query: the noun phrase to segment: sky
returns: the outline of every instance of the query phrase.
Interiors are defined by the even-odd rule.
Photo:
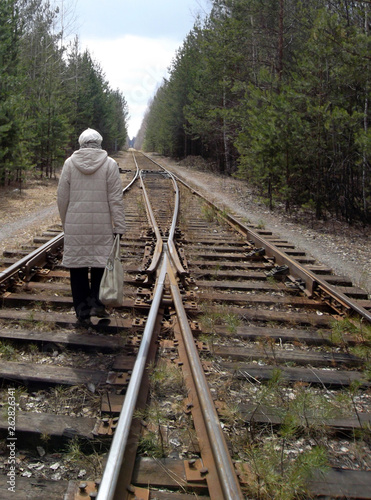
[[[119,89],[125,97],[129,110],[128,132],[131,139],[137,134],[149,101],[165,77],[177,50],[181,47],[185,38],[192,28],[198,15],[203,17],[211,11],[211,0],[73,0],[74,16],[78,25],[73,28],[80,38],[80,50],[83,51],[87,48],[93,58],[101,67],[110,86],[114,90]],[[58,4],[63,3],[67,13],[66,2],[59,0]]]

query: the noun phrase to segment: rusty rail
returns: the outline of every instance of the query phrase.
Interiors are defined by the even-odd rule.
[[[45,265],[51,252],[61,249],[63,245],[64,233],[61,233],[43,245],[4,270],[0,272],[0,287],[10,280],[15,278],[18,274],[22,274],[22,278],[29,280],[33,269],[40,266]]]
[[[166,259],[163,260],[156,284],[156,288],[138,353],[125,397],[124,404],[121,410],[119,419],[112,443],[110,449],[107,462],[98,492],[98,500],[112,500],[117,498],[116,491],[123,459],[125,452],[133,415],[135,408],[145,368],[149,350],[159,308],[162,298],[164,283],[166,276],[168,264]]]
[[[276,264],[281,265],[287,265],[290,271],[293,276],[302,280],[305,284],[308,295],[312,296],[316,292],[324,292],[340,303],[340,305],[352,310],[371,323],[371,313],[360,305],[356,304],[353,300],[342,293],[336,290],[327,282],[319,277],[309,270],[304,268],[301,264],[292,259],[273,244],[268,242],[257,233],[243,224],[232,216],[224,214],[220,216],[230,223],[238,231],[246,236],[250,240],[252,240],[257,247],[263,247],[268,257],[274,258]],[[195,194],[206,201],[209,205],[219,211],[218,207],[189,185],[184,181],[174,174],[175,178]]]
[[[191,370],[197,393],[198,399],[202,412],[203,422],[207,432],[207,437],[208,446],[212,451],[213,463],[208,463],[207,481],[210,497],[219,500],[243,500],[243,496],[241,490],[234,466],[231,459],[223,433],[215,406],[203,369],[195,344],[193,335],[189,325],[187,316],[177,282],[171,266],[168,269],[171,292],[181,330],[189,365]]]
[[[123,190],[123,194],[130,189],[130,188],[134,183],[137,179],[139,175],[139,168],[133,151],[132,153],[133,159],[136,166],[136,172],[133,178],[130,182]]]
[[[162,253],[163,246],[163,242],[161,234],[159,229],[152,209],[149,200],[148,196],[143,179],[144,172],[141,170],[139,175],[144,198],[145,198],[145,204],[148,217],[156,237],[156,243],[151,263],[146,271],[149,273],[153,273],[158,266]]]

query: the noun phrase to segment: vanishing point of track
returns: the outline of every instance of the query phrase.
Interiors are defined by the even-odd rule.
[[[295,413],[295,431],[282,454],[293,457],[300,442],[312,447],[319,442],[331,451],[325,473],[316,473],[305,486],[312,496],[371,498],[371,462],[365,456],[370,436],[370,383],[367,371],[369,340],[362,332],[371,324],[371,304],[366,293],[273,234],[244,223],[221,211],[145,155],[133,152],[120,155],[127,232],[122,241],[122,259],[125,271],[125,294],[122,308],[114,309],[109,320],[95,320],[92,331],[76,330],[66,270],[59,266],[64,237],[58,225],[34,242],[42,247],[4,252],[3,267],[0,274],[2,355],[0,361],[3,407],[8,408],[12,397],[16,398],[16,448],[24,453],[16,459],[15,491],[9,492],[9,475],[4,474],[0,484],[1,498],[97,498],[101,500],[132,498],[185,499],[199,497],[215,499],[270,498],[261,478],[256,451],[279,434]],[[68,469],[69,458],[56,461],[61,476],[43,474],[43,457],[66,448],[72,442],[102,458],[94,479]],[[4,442],[10,442],[8,419],[3,415],[0,426]],[[344,436],[357,445],[358,456],[349,450],[345,457]],[[36,458],[22,449],[38,449],[38,468],[32,465]],[[324,399],[331,399],[331,411],[321,413]],[[340,408],[339,393],[351,403]],[[279,398],[266,391],[275,384]],[[301,406],[289,403],[302,398]]]

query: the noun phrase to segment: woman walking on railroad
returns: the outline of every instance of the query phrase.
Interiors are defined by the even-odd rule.
[[[58,207],[64,231],[64,252],[62,265],[70,269],[71,288],[74,307],[79,324],[89,327],[91,316],[104,317],[108,316],[104,306],[99,300],[99,289],[101,280],[113,243],[115,234],[123,235],[125,228],[124,210],[122,194],[122,187],[117,163],[101,148],[102,136],[96,131],[92,129],[87,129],[80,135],[79,140],[80,149],[76,151],[65,161],[58,186],[57,195]]]

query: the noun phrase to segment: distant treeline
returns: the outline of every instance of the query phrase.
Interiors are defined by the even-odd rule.
[[[215,0],[210,15],[202,22],[197,22],[173,60],[168,81],[164,81],[151,102],[139,133],[145,149],[180,158],[190,155],[200,155],[211,160],[218,172],[236,175],[257,186],[271,207],[277,199],[285,204],[288,211],[294,206],[312,209],[319,218],[329,213],[349,220],[370,221],[371,186],[370,175],[371,134],[369,126],[371,103],[370,95],[371,83],[371,4],[369,0]]]
[[[80,54],[78,38],[66,45],[67,20],[74,22],[69,13],[52,7],[47,0],[1,0],[0,5],[0,185],[12,179],[18,170],[34,168],[43,175],[50,176],[57,165],[61,165],[67,154],[76,149],[78,137],[83,130],[89,127],[97,129],[104,138],[103,147],[111,152],[124,146],[127,136],[127,104],[121,92],[110,88],[100,67],[91,57],[88,51]]]

